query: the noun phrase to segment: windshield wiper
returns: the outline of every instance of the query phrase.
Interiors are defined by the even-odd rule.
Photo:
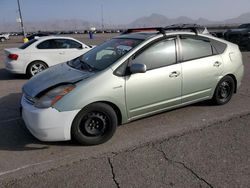
[[[82,65],[86,66],[84,67],[87,68],[90,72],[98,70],[95,68],[95,67],[87,63],[80,59],[80,63],[81,61]],[[82,66],[82,68],[83,68],[83,67]]]

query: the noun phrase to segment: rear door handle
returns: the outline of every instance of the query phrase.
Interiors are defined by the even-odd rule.
[[[170,78],[177,77],[181,74],[180,73],[179,71],[174,71],[170,73],[169,76]]]
[[[217,63],[216,61],[213,65],[216,67],[219,67],[222,63],[217,61]]]
[[[61,55],[65,54],[65,52],[59,52],[60,56]]]

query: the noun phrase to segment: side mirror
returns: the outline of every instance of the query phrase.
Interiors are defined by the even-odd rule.
[[[130,66],[130,71],[132,74],[139,73],[145,73],[147,69],[146,65],[144,64],[135,64],[137,63],[133,64]]]

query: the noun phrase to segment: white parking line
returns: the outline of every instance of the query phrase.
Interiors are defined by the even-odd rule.
[[[55,160],[50,160],[44,161],[37,163],[30,164],[19,167],[15,169],[5,171],[1,172],[0,173],[0,177],[11,173],[14,173],[21,170],[32,167],[46,164],[51,163],[56,161],[57,162],[61,160],[64,160],[68,158],[73,158],[71,157],[75,155],[69,154],[71,155],[67,155],[63,157],[58,158]]]
[[[14,118],[1,121],[0,122],[1,123],[5,123],[13,121],[20,120],[21,118],[22,117],[18,117]]]
[[[27,165],[14,169],[2,172],[0,172],[0,176],[6,175],[7,174],[16,172],[20,170],[34,166],[45,164],[53,162],[55,160],[47,160],[49,161],[45,161],[38,163],[31,164]]]

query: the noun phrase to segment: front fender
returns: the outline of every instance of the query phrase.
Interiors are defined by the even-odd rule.
[[[76,84],[76,88],[69,93],[56,103],[53,107],[60,111],[67,111],[78,110],[82,109],[88,105],[97,102],[104,102],[111,103],[117,107],[120,111],[122,116],[122,123],[127,123],[128,119],[125,100],[125,80],[124,78],[113,75],[113,72],[110,68],[109,70],[98,74],[94,76],[89,79],[83,80]]]

